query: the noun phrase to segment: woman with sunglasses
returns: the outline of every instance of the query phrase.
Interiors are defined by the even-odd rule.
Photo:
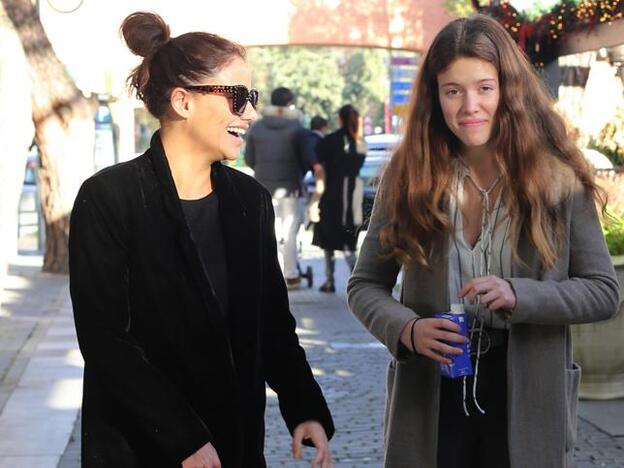
[[[129,83],[160,124],[145,155],[106,169],[87,179],[78,193],[71,219],[70,254],[70,286],[79,343],[85,361],[82,424],[82,465],[90,467],[265,467],[263,452],[264,436],[265,382],[277,393],[283,417],[293,437],[293,455],[300,456],[302,443],[317,447],[312,466],[331,467],[328,439],[334,432],[332,418],[295,333],[295,321],[290,312],[286,288],[277,259],[271,195],[253,179],[220,163],[237,158],[245,131],[256,116],[257,92],[250,88],[251,76],[242,47],[215,35],[195,31],[171,39],[168,26],[155,14],[138,12],[126,17],[120,29],[130,50],[144,59],[129,77]]]
[[[393,357],[388,367],[385,439],[385,467],[492,468],[518,467],[557,468],[572,467],[576,430],[576,411],[580,370],[573,360],[569,325],[607,319],[617,312],[619,289],[594,204],[605,201],[583,156],[568,137],[562,119],[554,112],[551,100],[535,71],[505,29],[490,17],[477,15],[451,22],[435,38],[422,63],[407,113],[406,132],[383,177],[367,234],[348,287],[350,307],[373,335],[386,345]],[[442,377],[440,365],[450,366],[450,357],[463,354],[459,344],[468,342],[457,323],[433,315],[452,309],[464,308],[472,325],[471,337],[473,376]],[[403,273],[400,300],[394,300],[393,288],[400,269]]]

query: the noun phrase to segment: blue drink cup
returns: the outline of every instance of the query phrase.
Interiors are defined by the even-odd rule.
[[[461,348],[464,352],[460,355],[444,355],[452,361],[450,364],[440,364],[441,375],[450,378],[454,378],[473,375],[473,371],[470,354],[470,342],[462,343],[446,342],[448,345]],[[434,317],[446,319],[451,321],[459,325],[461,329],[460,333],[468,338],[468,318],[463,308],[463,304],[452,304],[450,312],[447,312],[434,314]]]

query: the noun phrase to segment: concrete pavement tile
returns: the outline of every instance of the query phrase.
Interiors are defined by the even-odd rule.
[[[21,390],[12,394],[7,403],[0,417],[0,427],[5,425],[18,424],[22,420],[27,419],[35,423],[38,418],[44,425],[50,422],[50,418],[59,417],[58,413],[66,411],[73,412],[77,411],[80,404],[80,395],[81,389],[79,388],[80,380],[75,381],[55,384],[53,392],[29,389]]]
[[[79,367],[66,364],[62,366],[47,366],[37,365],[33,366],[31,360],[31,365],[28,366],[20,382],[20,386],[34,386],[39,385],[48,387],[52,383],[58,380],[80,378],[82,377],[83,369]],[[61,358],[61,362],[65,362],[65,358]]]
[[[56,318],[54,325],[56,327],[60,327],[68,329],[75,329],[75,324],[72,306],[71,307],[71,302],[68,302],[67,309],[65,307],[61,306],[57,313]],[[69,301],[69,296],[67,296],[67,301]]]
[[[612,436],[624,436],[624,399],[618,399],[616,400],[596,401],[584,400],[580,401],[578,407],[579,415],[596,426],[603,431]]]
[[[27,456],[18,456],[14,457],[6,456],[0,456],[0,468],[19,468],[23,467],[34,468],[56,468],[59,460],[59,456],[35,456],[31,457]]]
[[[60,457],[64,451],[72,431],[71,426],[74,420],[73,418],[66,418],[70,422],[62,428],[57,424],[42,424],[39,429],[34,428],[34,424],[29,421],[24,421],[23,425],[17,425],[13,424],[8,427],[0,423],[0,453],[3,456],[39,456],[44,455]]]
[[[66,351],[60,356],[55,355],[51,356],[43,355],[38,355],[32,358],[30,362],[35,361],[37,365],[60,368],[58,367],[70,366],[84,368],[84,362],[78,349],[71,349]]]
[[[70,340],[75,340],[75,328],[72,326],[59,326],[51,325],[47,331],[46,338],[48,341],[57,340],[61,340],[65,339]]]
[[[37,351],[58,350],[78,349],[78,343],[76,339],[73,340],[53,341],[47,341],[40,343],[38,347],[37,346]]]

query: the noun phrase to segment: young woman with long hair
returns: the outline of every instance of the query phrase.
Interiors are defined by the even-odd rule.
[[[582,155],[566,134],[563,121],[553,110],[552,101],[534,70],[505,30],[493,19],[480,15],[451,22],[437,35],[425,57],[412,92],[403,139],[383,177],[366,238],[348,287],[350,308],[375,337],[387,346],[393,357],[388,368],[385,439],[386,467],[571,467],[576,428],[576,403],[580,369],[573,363],[569,324],[604,320],[615,314],[619,301],[618,284],[599,224],[595,202],[605,202]],[[440,364],[449,364],[451,356],[462,354],[458,344],[470,341],[474,376],[455,379],[441,377]],[[467,339],[452,321],[431,316],[463,302],[472,326]],[[393,299],[392,290],[399,271],[403,270],[401,301]]]
[[[335,292],[335,282],[334,278],[335,262],[334,255],[336,250],[344,252],[345,259],[350,269],[354,268],[356,257],[357,229],[362,223],[362,202],[363,192],[362,181],[357,177],[366,157],[366,144],[362,134],[360,114],[352,105],[348,104],[341,107],[338,113],[339,129],[323,138],[317,145],[316,149],[319,162],[323,165],[325,176],[325,188],[319,203],[320,218],[314,229],[313,244],[324,249],[326,279],[319,289],[322,292],[331,293]]]
[[[317,447],[313,466],[331,467],[328,439],[334,431],[329,410],[299,344],[277,256],[271,195],[253,179],[220,163],[238,157],[244,131],[256,117],[257,91],[251,88],[251,76],[242,47],[216,35],[197,31],[170,38],[168,25],[156,14],[139,12],[126,17],[120,29],[130,50],[144,59],[128,78],[131,86],[160,124],[145,155],[103,170],[87,180],[80,189],[71,217],[70,256],[70,286],[78,338],[85,363],[82,417],[82,465],[86,467],[263,467],[265,382],[277,393],[282,414],[293,437],[293,454],[299,457],[302,442]]]

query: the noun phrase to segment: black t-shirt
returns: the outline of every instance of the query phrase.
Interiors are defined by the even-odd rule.
[[[214,191],[205,197],[197,200],[180,200],[185,217],[206,272],[213,286],[216,295],[222,307],[223,312],[227,314],[228,308],[227,269],[225,248],[218,211],[218,196]]]

